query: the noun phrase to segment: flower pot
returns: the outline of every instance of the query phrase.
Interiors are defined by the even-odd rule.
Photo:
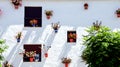
[[[72,39],[69,39],[70,42],[74,42],[74,39],[70,38]]]
[[[88,6],[84,6],[84,9],[87,10],[88,8]]]
[[[33,62],[34,58],[32,57],[30,57],[30,62]]]
[[[88,8],[88,4],[86,2],[84,5],[84,9],[87,10]]]
[[[65,63],[65,67],[68,67],[68,63]]]
[[[32,20],[34,24],[37,24],[38,22],[38,20],[34,19]]]
[[[19,38],[17,38],[17,43],[19,43],[21,39]]]
[[[48,53],[45,53],[45,58],[49,57],[48,56]]]
[[[15,5],[15,7],[14,5],[15,9],[18,9],[19,6]]]
[[[58,30],[54,30],[56,34],[58,31]]]
[[[46,16],[47,19],[50,19],[51,16]]]
[[[120,13],[117,13],[117,17],[120,17]]]

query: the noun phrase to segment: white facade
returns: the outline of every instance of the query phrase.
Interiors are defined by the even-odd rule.
[[[9,47],[9,48],[4,54],[7,60],[10,60],[10,64],[11,63],[16,67],[52,67],[55,65],[56,65],[55,67],[64,67],[62,63],[60,63],[61,61],[61,57],[67,56],[72,58],[73,61],[70,65],[70,67],[84,67],[86,66],[85,63],[81,62],[81,58],[78,57],[81,55],[82,47],[83,49],[81,38],[83,37],[80,35],[87,33],[83,30],[87,27],[91,26],[93,22],[97,21],[95,20],[102,21],[102,25],[104,25],[110,27],[111,29],[120,28],[120,18],[117,18],[115,12],[119,7],[120,9],[120,0],[23,0],[22,5],[18,10],[14,9],[14,8],[10,1],[6,0],[0,0],[0,9],[2,10],[2,14],[0,17],[0,38],[6,39],[6,43]],[[18,55],[18,52],[23,48],[22,45],[27,43],[43,43],[47,44],[50,43],[56,46],[52,46],[48,52],[50,53],[51,56],[46,59],[43,56],[42,61],[43,62],[35,63],[23,63],[22,60],[22,56]],[[52,32],[53,30],[48,26],[52,23],[56,23],[57,22],[59,21],[62,27],[60,28],[69,27],[73,27],[74,30],[77,30],[79,36],[78,40],[75,46],[61,46],[64,45],[70,45],[66,43],[62,43],[60,47],[56,45],[55,44],[57,38],[62,37],[65,41],[64,37],[58,34],[62,32],[57,32],[59,33],[55,35],[51,35],[53,34]],[[26,6],[42,6],[42,28],[25,28],[24,25],[24,7]],[[23,33],[22,42],[19,44],[17,44],[15,39],[14,37],[18,31],[19,32],[22,31]],[[53,15],[50,20],[47,20],[44,13],[45,10],[53,10]],[[64,51],[60,52],[60,54],[54,55],[56,56],[51,55],[52,53],[56,53],[58,52],[56,48],[58,47],[66,51]],[[88,9],[89,10],[84,10],[83,4],[87,2],[89,6]],[[54,36],[54,38],[51,43],[50,41],[49,43],[50,38],[53,38],[50,36]],[[53,61],[51,61],[54,57],[58,58]],[[62,30],[60,31],[64,32],[64,30]],[[55,50],[56,52],[52,52]],[[71,47],[70,48],[70,49],[67,48]],[[64,48],[67,47],[66,49]],[[46,31],[46,35],[45,33]]]

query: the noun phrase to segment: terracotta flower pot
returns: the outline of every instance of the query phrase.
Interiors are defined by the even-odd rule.
[[[14,5],[15,9],[18,9],[19,6],[15,5],[15,7]]]
[[[36,24],[38,23],[38,20],[34,19],[33,18],[33,23]]]
[[[65,63],[65,67],[68,67],[68,63]]]
[[[120,17],[120,13],[117,13],[117,17]]]
[[[88,7],[89,6],[84,6],[84,10],[85,8],[87,11]]]
[[[86,2],[84,5],[84,9],[87,10],[88,8],[88,4]]]
[[[34,58],[32,57],[30,57],[30,62],[33,62]]]
[[[45,57],[47,58],[48,57],[48,53],[45,53]]]
[[[47,19],[50,19],[51,16],[46,16]]]
[[[70,42],[74,42],[74,39],[70,38],[72,39],[69,39]]]

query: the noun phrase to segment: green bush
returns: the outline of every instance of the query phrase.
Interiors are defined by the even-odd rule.
[[[88,65],[88,67],[120,67],[120,33],[119,31],[117,32],[110,31],[112,30],[105,26],[100,26],[99,30],[96,30],[94,26],[91,27],[86,30],[88,33],[88,35],[84,36],[83,41],[84,39],[84,44],[86,47],[82,54],[83,61],[84,59]]]
[[[2,55],[3,51],[4,53],[5,51],[8,47],[9,46],[5,45],[5,40],[4,39],[0,39],[0,61],[4,60],[4,56]]]

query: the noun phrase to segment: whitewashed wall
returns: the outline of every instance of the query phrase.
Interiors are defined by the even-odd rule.
[[[10,35],[14,32],[16,32],[15,29],[11,32],[6,30],[8,30],[11,26],[12,28],[17,25],[24,29],[23,30],[27,32],[24,40],[21,44],[21,46],[29,40],[29,39],[34,38],[35,40],[30,43],[36,43],[36,40],[40,38],[38,37],[41,37],[41,35],[46,25],[60,21],[61,25],[64,25],[76,27],[76,28],[80,26],[84,27],[88,27],[92,25],[93,22],[97,20],[102,21],[102,25],[108,26],[113,29],[116,28],[120,28],[120,18],[117,18],[115,13],[116,9],[120,8],[120,0],[23,0],[23,5],[17,10],[15,10],[13,6],[10,2],[10,0],[0,0],[0,8],[3,12],[3,13],[0,17],[0,32],[2,29],[2,33],[0,33],[0,37],[3,37],[4,34],[11,36],[11,38],[10,38],[6,37],[9,42],[8,43],[8,44],[10,47],[6,53],[10,53],[9,51],[13,48],[10,46],[14,46],[16,45],[15,41],[12,45],[10,42],[12,41],[10,40],[14,40],[14,37],[16,35]],[[31,28],[26,30],[26,28],[23,28],[23,27],[24,23],[24,7],[27,6],[42,6],[43,8],[42,22],[43,27],[41,28]],[[53,17],[49,20],[46,19],[44,12],[44,10],[53,10],[54,12]],[[89,6],[88,10],[84,10],[83,5],[86,1],[89,5]],[[32,32],[35,32],[35,36],[31,36]],[[16,28],[16,29],[18,32],[20,31]]]
[[[13,6],[10,2],[11,1],[5,0],[0,0],[0,7],[3,11],[3,15],[1,16],[0,17],[0,27],[4,26],[5,27],[10,26],[8,25],[24,24],[24,6],[42,6],[43,8],[43,15],[42,19],[43,25],[44,26],[53,22],[55,22],[60,21],[62,25],[68,25],[77,27],[80,26],[90,26],[94,21],[98,20],[102,21],[103,25],[109,26],[109,27],[113,28],[120,27],[120,18],[117,18],[115,14],[115,10],[119,8],[120,8],[120,0],[106,0],[106,1],[89,0],[87,1],[88,0],[83,1],[77,0],[75,1],[71,0],[73,1],[68,0],[64,1],[65,0],[60,1],[48,0],[23,0],[23,6],[21,7],[17,10],[15,10]],[[53,16],[50,20],[46,20],[44,13],[44,9],[45,10],[49,9],[47,10],[52,10],[54,11],[54,15]],[[86,1],[89,4],[89,8],[88,10],[84,10],[83,5]]]

